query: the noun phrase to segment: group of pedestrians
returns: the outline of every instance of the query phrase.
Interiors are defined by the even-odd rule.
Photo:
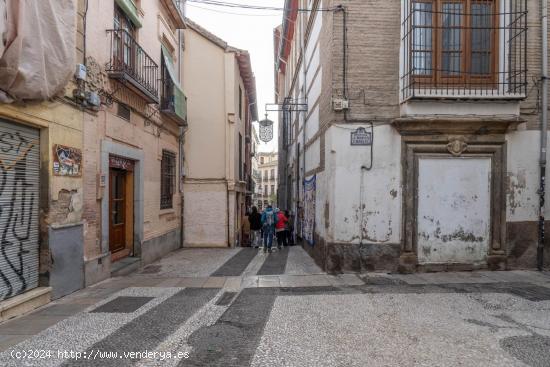
[[[251,243],[255,248],[259,248],[263,244],[263,252],[272,252],[274,237],[276,237],[277,243],[277,248],[280,249],[285,246],[293,245],[292,237],[293,225],[292,217],[288,211],[282,211],[269,205],[262,213],[259,213],[257,208],[253,207],[248,219],[250,223]]]

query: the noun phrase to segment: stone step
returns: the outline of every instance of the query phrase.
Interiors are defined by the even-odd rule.
[[[0,322],[28,313],[37,308],[49,303],[51,300],[51,295],[52,287],[40,287],[28,291],[24,293],[0,302]]]
[[[141,264],[139,258],[135,257],[127,257],[115,262],[111,266],[111,277],[114,277],[127,275],[139,270]]]

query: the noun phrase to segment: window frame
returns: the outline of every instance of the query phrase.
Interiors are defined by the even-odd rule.
[[[161,166],[160,189],[160,210],[173,209],[173,197],[175,193],[176,175],[176,153],[169,150],[163,149],[162,151]]]
[[[135,46],[137,34],[137,28],[125,12],[115,3],[114,9],[113,20],[114,29],[125,31],[128,33],[120,32],[115,32],[116,45],[115,47],[116,61],[119,65],[123,65],[126,69],[133,70],[136,63],[136,51]],[[129,60],[125,60],[127,56]]]
[[[499,33],[500,27],[499,10],[500,0],[412,0],[408,11],[411,18],[410,27],[411,36],[408,47],[410,51],[408,56],[414,82],[427,87],[443,87],[447,85],[458,86],[486,86],[493,89],[498,82],[500,54]],[[474,29],[472,21],[472,5],[478,3],[491,5],[490,12],[492,22],[490,28],[490,45],[489,74],[473,74],[471,68],[473,51],[472,33]],[[443,75],[443,35],[444,29],[442,24],[444,15],[443,6],[447,3],[463,4],[463,9],[461,13],[462,21],[459,27],[452,27],[460,29],[460,51],[462,55],[460,62],[460,71],[455,75]],[[431,30],[431,49],[422,49],[414,48],[414,34],[415,24],[414,7],[416,3],[432,4],[432,13],[431,26],[419,26]],[[414,52],[431,52],[431,74],[422,75],[414,72]]]

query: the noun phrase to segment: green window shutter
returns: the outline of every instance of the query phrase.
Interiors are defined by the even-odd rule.
[[[169,76],[172,81],[173,86],[174,90],[173,92],[174,96],[174,109],[176,114],[182,119],[186,120],[187,99],[180,85],[175,73],[173,60],[170,52],[166,49],[164,45],[161,45],[163,57],[163,61],[168,72]]]
[[[121,9],[129,18],[135,26],[137,28],[141,28],[142,26],[138,13],[138,9],[134,1],[130,0],[115,0],[115,2]]]

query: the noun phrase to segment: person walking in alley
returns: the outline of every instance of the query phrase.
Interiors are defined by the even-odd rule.
[[[286,235],[286,227],[288,220],[288,219],[283,212],[276,208],[275,212],[277,217],[277,222],[275,228],[277,239],[278,246],[277,246],[279,250],[284,246],[288,246],[288,243]]]
[[[264,253],[268,251],[271,252],[273,242],[273,238],[276,224],[277,224],[277,217],[271,205],[268,205],[264,212],[262,214],[261,220],[263,228]]]
[[[251,245],[255,248],[259,248],[262,240],[261,232],[262,226],[262,216],[254,205],[250,214],[248,218],[250,225],[251,241]]]
[[[293,233],[294,229],[294,220],[293,216],[290,211],[286,210],[285,215],[288,219],[285,226],[285,231],[286,235],[287,243],[290,247],[294,245]]]

